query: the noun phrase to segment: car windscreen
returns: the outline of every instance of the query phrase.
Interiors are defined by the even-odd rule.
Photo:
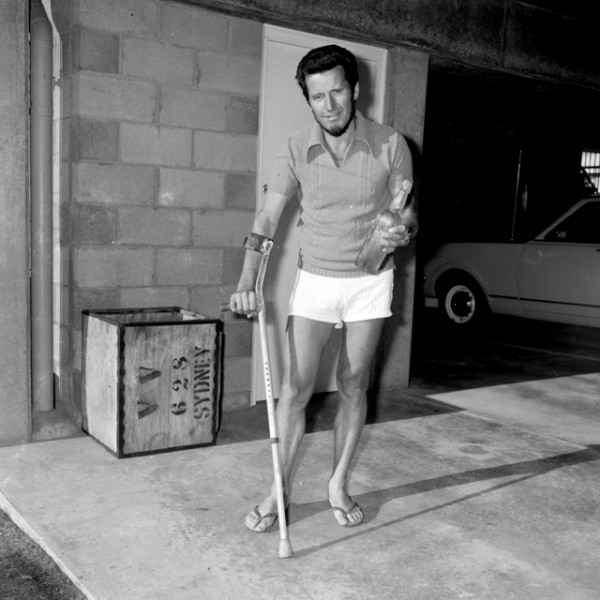
[[[600,202],[594,202],[583,204],[580,208],[560,222],[544,236],[544,241],[561,242],[575,244],[600,244]]]

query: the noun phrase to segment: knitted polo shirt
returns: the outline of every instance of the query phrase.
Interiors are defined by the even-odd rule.
[[[391,198],[399,192],[402,181],[406,179],[412,182],[412,158],[405,139],[390,127],[371,121],[357,111],[355,136],[341,165],[337,167],[333,157],[326,148],[322,131],[317,122],[310,128],[293,134],[277,155],[273,171],[268,183],[269,190],[285,195],[288,199],[296,195],[300,203],[301,215],[299,221],[299,267],[310,273],[335,277],[369,276],[353,264],[368,233],[371,221],[390,204]],[[384,268],[393,268],[393,262],[388,260]]]

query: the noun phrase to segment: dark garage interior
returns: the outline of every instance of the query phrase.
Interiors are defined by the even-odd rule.
[[[476,68],[442,59],[432,58],[430,65],[422,171],[420,216],[422,228],[419,241],[417,273],[422,277],[422,266],[444,242],[524,242],[530,240],[576,202],[597,192],[598,179],[593,183],[582,169],[582,153],[600,151],[600,93],[592,88]],[[449,329],[432,309],[425,309],[417,288],[411,372],[412,385],[457,389],[598,371],[600,333],[598,329],[502,316],[492,316],[477,329],[466,332]]]
[[[422,179],[422,200],[420,210],[423,228],[419,259],[425,260],[439,243],[450,241],[523,241],[537,234],[557,216],[592,191],[586,184],[581,168],[582,151],[600,149],[599,92],[574,85],[555,83],[470,67],[432,59],[429,76]],[[523,193],[527,195],[526,210],[523,204]]]

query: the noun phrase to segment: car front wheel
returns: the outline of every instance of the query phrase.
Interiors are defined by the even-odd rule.
[[[483,320],[484,317],[488,310],[487,304],[483,293],[477,284],[474,281],[464,280],[454,280],[443,287],[439,300],[441,313],[446,321],[453,325],[462,327],[471,326]]]

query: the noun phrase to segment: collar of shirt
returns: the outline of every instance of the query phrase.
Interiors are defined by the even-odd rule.
[[[356,126],[355,135],[352,145],[358,141],[366,144],[373,157],[373,134],[371,124],[357,109],[355,115],[355,122]],[[310,130],[306,148],[306,156],[307,162],[310,162],[310,150],[316,146],[320,146],[326,152],[326,146],[321,126],[316,121]]]

